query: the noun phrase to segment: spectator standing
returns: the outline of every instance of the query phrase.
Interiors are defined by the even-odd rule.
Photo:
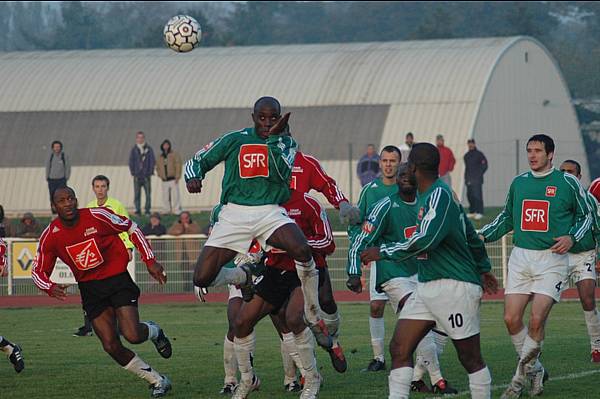
[[[2,238],[7,237],[11,235],[9,221],[5,219],[3,206],[1,204],[0,207],[0,238]]]
[[[46,163],[46,179],[48,183],[50,202],[52,199],[52,194],[57,188],[66,186],[67,182],[70,177],[71,167],[70,162],[63,150],[63,145],[61,141],[56,140],[51,143],[52,151],[48,160]],[[53,209],[52,213],[56,213]]]
[[[39,238],[42,232],[43,228],[30,212],[26,212],[23,216],[17,228],[16,232],[16,236],[22,238]]]
[[[161,218],[159,213],[156,212],[151,215],[149,223],[142,228],[142,232],[143,232],[145,236],[158,236],[165,235],[167,232],[165,226],[161,224]]]
[[[161,146],[161,153],[156,162],[156,171],[158,176],[161,180],[164,211],[166,213],[173,213],[177,215],[182,213],[178,185],[182,172],[182,158],[176,151],[172,150],[172,146],[170,140],[164,140]]]
[[[467,190],[467,198],[469,203],[470,211],[467,216],[476,220],[480,220],[483,216],[484,207],[483,202],[482,186],[483,184],[483,176],[488,167],[488,163],[484,154],[478,150],[474,139],[469,139],[467,143],[468,145],[468,150],[463,157],[465,166],[465,173],[464,177]]]
[[[360,159],[357,166],[357,174],[360,180],[362,187],[370,183],[380,175],[379,156],[376,152],[375,146],[372,144],[368,144],[366,152]]]
[[[452,188],[450,172],[452,172],[456,162],[452,150],[444,145],[444,139],[443,135],[439,134],[436,138],[436,145],[440,155],[439,172],[439,178],[451,188]]]
[[[129,160],[129,168],[134,180],[134,202],[136,215],[141,215],[141,189],[144,188],[145,200],[145,214],[150,216],[151,202],[151,179],[155,166],[155,158],[153,150],[146,142],[144,132],[138,131],[136,134],[136,143],[131,150]]]
[[[404,163],[408,162],[408,157],[414,143],[414,137],[412,132],[408,132],[405,137],[405,143],[400,146],[399,148],[401,152],[401,155],[402,163]]]

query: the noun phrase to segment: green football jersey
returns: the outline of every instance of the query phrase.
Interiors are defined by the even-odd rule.
[[[367,218],[369,208],[382,199],[394,194],[398,193],[398,187],[396,183],[389,185],[384,184],[382,178],[378,178],[364,186],[361,190],[357,206],[360,212],[360,217],[361,223],[348,226],[348,237],[351,243],[353,238],[361,234],[362,230],[361,228],[362,224]],[[379,270],[379,266],[386,268],[382,261],[378,261],[376,270]],[[381,243],[377,241],[372,244],[374,245],[378,245]]]
[[[287,201],[290,195],[290,183],[297,145],[293,138],[289,136],[272,135],[265,139],[257,135],[254,128],[247,128],[241,130],[228,133],[215,140],[196,153],[185,165],[185,178],[186,182],[194,178],[204,179],[205,175],[219,163],[224,162],[225,169],[222,184],[221,204],[233,203],[240,205],[253,206],[273,204],[281,204]]]
[[[537,250],[545,250],[551,248],[555,243],[554,239],[561,236],[570,235],[575,243],[583,239],[586,233],[591,227],[593,220],[587,204],[586,194],[576,177],[553,168],[546,173],[540,174],[529,172],[524,173],[514,178],[511,184],[504,209],[492,222],[482,228],[480,232],[485,238],[486,242],[496,241],[508,232],[513,231],[513,242],[515,246],[526,249]]]
[[[428,190],[418,195],[416,232],[409,238],[396,243],[385,243],[380,246],[380,254],[383,259],[402,261],[416,255],[418,267],[418,278],[421,283],[440,279],[451,279],[481,285],[481,273],[489,271],[491,266],[484,244],[478,237],[476,232],[471,223],[466,217],[464,210],[447,185],[438,178]]]
[[[377,202],[368,209],[366,219],[359,234],[354,235],[350,241],[347,270],[348,275],[361,276],[361,266],[360,255],[363,250],[377,242],[397,242],[410,237],[416,229],[417,201],[410,203],[404,202],[398,193],[384,198]],[[394,278],[401,277],[410,277],[417,273],[417,260],[413,257],[400,262],[385,260],[377,262],[376,274],[376,290],[381,292],[381,285]]]
[[[578,253],[593,250],[597,248],[597,243],[600,242],[600,216],[598,212],[600,211],[597,200],[590,192],[586,192],[586,197],[592,218],[592,228],[588,230],[582,239],[573,246],[569,252],[572,253]]]

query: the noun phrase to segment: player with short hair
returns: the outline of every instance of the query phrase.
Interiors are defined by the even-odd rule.
[[[477,236],[460,203],[449,187],[438,177],[439,153],[435,146],[428,143],[419,143],[414,145],[409,156],[408,166],[412,179],[416,180],[418,195],[416,231],[410,237],[399,242],[382,244],[378,247],[369,248],[361,253],[362,262],[385,259],[401,262],[416,255],[418,263],[418,283],[415,291],[410,296],[402,309],[390,347],[393,368],[389,376],[389,399],[408,398],[413,374],[413,353],[419,342],[434,328],[439,328],[446,332],[452,340],[457,351],[460,362],[469,374],[470,395],[475,399],[491,398],[491,376],[481,354],[480,341],[479,311],[483,285],[486,291],[496,291],[498,282],[490,272],[491,266],[483,243]]]
[[[285,250],[295,261],[305,300],[305,316],[320,345],[330,348],[332,340],[324,322],[320,317],[318,298],[318,274],[310,247],[301,231],[279,205],[287,201],[290,195],[290,183],[297,145],[290,135],[281,135],[287,128],[289,113],[281,117],[281,104],[274,97],[262,97],[256,101],[252,115],[254,127],[231,132],[208,144],[185,164],[186,187],[190,193],[200,193],[205,174],[223,161],[225,166],[220,203],[224,205],[220,217],[200,254],[194,270],[194,284],[200,287],[215,286],[228,284],[247,285],[251,283],[251,272],[246,268],[225,269],[221,267],[234,258],[237,253],[245,253],[255,238],[264,249],[275,247]]]
[[[587,203],[585,192],[576,177],[555,169],[552,164],[555,146],[553,139],[544,134],[536,134],[529,138],[526,148],[530,170],[515,177],[510,186],[503,211],[490,223],[481,229],[480,233],[486,242],[494,242],[512,230],[514,246],[509,259],[507,280],[505,286],[505,301],[504,320],[514,346],[520,359],[514,376],[502,398],[516,398],[520,396],[527,382],[531,384],[530,395],[537,396],[543,392],[543,384],[548,375],[538,359],[541,352],[545,333],[545,323],[554,304],[558,302],[568,275],[568,251],[585,237],[593,222]],[[523,316],[528,302],[532,302],[528,328],[523,323]]]
[[[284,251],[273,248],[268,251],[265,263],[267,267],[262,275],[255,282],[256,295],[248,302],[243,304],[235,323],[235,350],[239,368],[242,375],[242,381],[234,395],[236,399],[246,398],[251,391],[258,389],[260,381],[254,374],[251,356],[255,343],[252,332],[257,322],[268,314],[277,314],[281,308],[285,307],[285,325],[292,333],[300,364],[305,381],[301,396],[304,399],[317,397],[322,379],[316,365],[313,337],[304,320],[303,294],[293,258]],[[325,211],[317,201],[309,195],[292,190],[291,199],[284,204],[287,211],[304,233],[312,250],[315,261],[320,269],[326,267],[325,256],[332,253],[335,249],[332,233]]]
[[[118,215],[127,218],[130,216],[122,203],[116,199],[107,195],[110,187],[110,180],[105,175],[97,175],[92,180],[92,189],[96,198],[88,203],[85,208],[105,207],[110,209]],[[84,311],[84,325],[79,328],[73,335],[76,336],[91,336],[93,333],[91,322]],[[130,262],[133,258],[133,253],[134,245],[129,239],[128,234],[125,232],[119,235],[128,251]]]
[[[138,303],[140,291],[127,272],[128,254],[119,234],[126,231],[140,253],[150,275],[162,285],[168,278],[161,264],[157,262],[150,245],[137,225],[132,221],[117,215],[105,208],[77,209],[78,202],[74,190],[69,187],[61,187],[54,191],[51,204],[58,214],[58,218],[51,222],[42,234],[32,269],[32,278],[37,287],[52,297],[62,300],[66,297],[66,285],[54,283],[49,279],[58,257],[68,265],[78,283],[84,310],[92,322],[93,327],[105,350],[119,365],[150,383],[152,397],[163,397],[172,387],[167,377],[158,373],[133,352],[122,345],[118,333],[133,345],[151,340],[162,357],[169,358],[172,353],[171,344],[161,328],[155,322],[139,322]]]
[[[17,373],[19,373],[23,370],[25,366],[21,347],[17,344],[10,342],[4,337],[0,335],[0,351],[6,355]],[[7,244],[0,236],[0,277],[3,277],[7,275],[6,265],[7,251]]]
[[[349,247],[347,273],[349,277],[347,283],[348,288],[357,293],[362,292],[360,255],[364,249],[375,243],[390,243],[397,242],[410,238],[416,229],[417,212],[416,185],[411,181],[407,163],[399,165],[397,181],[398,192],[384,198],[368,208],[366,220],[363,225],[361,233],[351,238]],[[386,294],[393,309],[399,314],[408,297],[416,290],[418,265],[416,258],[410,258],[400,262],[380,260],[377,266],[377,274],[375,278],[375,290]],[[451,387],[441,374],[434,334],[430,331],[418,345],[416,350],[418,363],[423,364],[429,373],[433,394],[457,394],[457,390]],[[422,380],[422,375],[413,376],[411,384],[411,390],[421,392],[432,392]]]
[[[600,240],[600,228],[598,212],[598,203],[595,197],[588,191],[586,195],[593,220],[592,228],[586,233],[583,239],[578,242],[570,249],[568,254],[569,262],[569,275],[575,281],[583,311],[591,346],[591,361],[596,363],[600,362],[600,318],[596,309],[595,295],[596,281],[597,276],[596,265],[598,261],[597,252],[597,244]],[[560,170],[576,177],[581,181],[581,166],[576,160],[566,160],[560,165]]]

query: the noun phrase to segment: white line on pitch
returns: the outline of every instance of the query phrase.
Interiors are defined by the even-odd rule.
[[[552,377],[547,381],[558,381],[575,379],[584,377],[600,373],[600,369],[595,370],[590,370],[578,373],[573,373],[561,376],[556,377]],[[508,387],[508,384],[504,384],[502,385],[493,385],[491,388],[492,391],[494,391]],[[455,395],[451,395],[450,397],[458,397],[470,395],[470,391],[462,391]],[[426,399],[440,398],[437,396],[433,397],[429,397]]]

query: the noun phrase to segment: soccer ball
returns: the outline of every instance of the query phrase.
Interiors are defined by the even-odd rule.
[[[185,15],[177,15],[169,20],[164,27],[164,39],[168,47],[177,52],[189,52],[199,45],[201,37],[201,28],[199,23],[192,17]]]

